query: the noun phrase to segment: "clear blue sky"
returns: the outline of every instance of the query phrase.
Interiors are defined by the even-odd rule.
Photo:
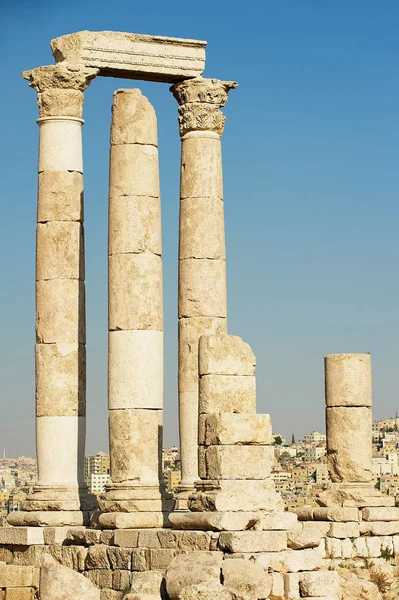
[[[398,39],[399,3],[395,0],[272,0],[173,2],[167,0],[106,2],[90,0],[61,3],[44,0],[3,0],[0,7],[2,72],[1,112],[3,119],[0,151],[2,215],[1,252],[1,386],[0,449],[6,447],[8,456],[34,453],[34,280],[37,140],[38,136],[36,94],[20,76],[20,71],[53,62],[48,42],[54,37],[80,30],[114,30],[204,39],[208,41],[206,76],[239,81],[239,89],[230,92],[225,133],[223,137],[228,279],[229,331],[248,340],[257,356],[258,411],[271,413],[275,431],[300,436],[309,429],[324,430],[323,356],[327,353],[371,351],[373,363],[374,416],[387,417],[399,410],[398,388],[399,334],[399,225],[398,190],[399,43]],[[87,272],[88,370],[88,453],[107,449],[106,368],[107,342],[107,195],[110,110],[113,90],[136,83],[97,78],[86,93],[84,139]],[[177,243],[180,142],[177,125],[177,105],[166,85],[137,83],[154,105],[158,114],[163,218],[166,376],[165,381],[165,445],[177,443],[177,398],[176,381]]]

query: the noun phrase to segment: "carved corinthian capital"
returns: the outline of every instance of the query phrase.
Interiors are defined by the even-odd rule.
[[[38,92],[38,104],[40,117],[59,116],[68,116],[82,118],[83,102],[84,97],[83,92],[98,73],[98,69],[85,67],[81,65],[73,65],[64,63],[62,64],[38,67],[32,70],[23,72],[22,76],[30,82],[30,86]]]
[[[170,89],[179,104],[179,114],[178,118],[179,122],[180,135],[182,136],[190,131],[213,131],[222,136],[224,127],[225,117],[219,109],[227,103],[228,95],[229,91],[237,87],[237,82],[214,79],[202,78],[201,77],[182,81],[173,85]]]

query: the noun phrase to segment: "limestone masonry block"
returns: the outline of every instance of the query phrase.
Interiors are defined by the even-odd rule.
[[[83,175],[77,172],[63,171],[44,171],[38,175],[38,212],[37,219],[39,223],[43,223],[51,221],[83,221]]]
[[[301,596],[307,597],[330,596],[337,595],[340,589],[338,572],[334,571],[315,571],[317,572],[302,573],[300,577],[299,584]]]
[[[227,329],[227,319],[218,317],[195,317],[180,319],[178,324],[179,334],[179,354],[178,358],[179,388],[179,392],[195,392],[198,403],[198,360],[199,338],[204,334],[224,334]],[[198,411],[198,404],[196,405],[196,411]]]
[[[324,507],[322,508],[313,508],[313,518],[317,521],[348,522],[359,522],[359,512],[357,508],[343,507]]]
[[[179,555],[174,558],[167,571],[166,576],[166,587],[168,595],[171,600],[178,600],[180,594],[187,586],[213,581],[220,582],[220,577],[223,560],[223,554],[218,552],[195,552],[185,555]]]
[[[366,407],[334,407],[326,409],[327,449],[327,458],[330,477],[333,482],[369,482],[372,478],[371,468],[372,464],[372,447],[371,440],[372,418],[371,410]]]
[[[30,566],[12,565],[0,564],[0,588],[15,587],[30,587],[34,585],[34,568]]]
[[[278,552],[287,549],[287,533],[283,531],[242,531],[238,532],[221,532],[219,539],[219,546],[223,551],[230,552]]]
[[[326,404],[328,407],[351,406],[356,406],[360,407],[364,406],[371,407],[372,403],[371,360],[370,354],[334,354],[325,356],[325,390]]]
[[[27,587],[14,587],[12,588],[6,588],[5,593],[4,600],[35,600],[35,590],[32,586],[31,588]]]
[[[340,538],[344,539],[345,538],[354,538],[359,537],[360,533],[359,528],[359,524],[354,522],[343,523],[333,522],[332,521],[328,534],[329,537]]]
[[[233,594],[228,591],[222,584],[213,580],[212,581],[186,586],[179,596],[179,600],[233,600]],[[134,598],[130,598],[127,600],[143,600],[136,597]],[[156,600],[155,599],[146,599],[149,600]]]
[[[80,222],[66,221],[53,221],[45,223],[38,223],[37,227],[36,264],[36,280],[64,279],[79,279],[84,280],[85,276],[84,261],[84,245],[83,226]]]
[[[363,520],[368,521],[399,521],[399,508],[394,507],[390,508],[378,507],[369,507],[367,508],[363,508],[362,512],[362,516]]]
[[[65,279],[61,280],[48,280],[36,282],[36,303],[37,307],[36,322],[36,335],[38,343],[85,343],[85,290],[84,283],[78,280]]]
[[[189,508],[193,511],[218,511],[222,512],[229,511],[256,511],[260,510],[273,511],[283,510],[283,503],[280,495],[276,493],[275,488],[274,481],[269,478],[254,480],[223,480],[207,481],[196,484],[197,491],[189,497]]]
[[[227,312],[226,299],[226,264],[225,260],[201,259],[184,259],[179,262],[179,307],[178,314],[179,318],[186,317],[203,317],[207,316],[226,317]]]
[[[111,145],[126,144],[147,144],[157,146],[158,144],[156,112],[153,107],[146,97],[142,95],[141,91],[136,88],[131,88],[127,89],[120,89],[115,91],[113,97],[111,136]]]
[[[83,173],[82,149],[82,120],[78,118],[68,117],[51,117],[39,121],[40,128],[39,147],[39,155],[38,172],[49,171],[71,171]]]
[[[225,334],[227,335],[205,335],[201,337],[199,348],[199,371],[200,375],[226,375],[253,376],[255,372],[256,360],[250,346],[239,337]]]
[[[109,255],[147,252],[151,252],[160,256],[162,251],[161,218],[161,208],[159,198],[147,196],[117,196],[109,198]]]
[[[223,199],[222,161],[221,154],[221,144],[219,136],[216,133],[205,136],[202,132],[191,132],[184,137],[182,145],[181,166],[181,182],[180,195],[181,199],[190,198],[206,198]]]
[[[112,481],[116,483],[126,480],[134,480],[150,485],[159,486],[159,470],[158,457],[162,450],[162,411],[158,410],[132,409],[116,409],[109,412],[109,426],[112,431],[110,438],[110,454]]]
[[[100,525],[105,529],[120,529],[143,528],[147,528],[170,527],[170,523],[168,517],[169,512],[149,512],[137,511],[132,513],[113,512],[111,513],[102,513],[99,518]]]
[[[180,204],[180,213],[179,260],[192,258],[203,259],[226,259],[225,244],[224,215],[224,207],[222,199],[206,198],[188,198],[182,200]]]
[[[2,527],[0,530],[0,545],[24,545],[28,546],[44,544],[43,529],[24,527],[13,528],[7,527]]]
[[[160,193],[159,182],[158,157],[158,152],[157,148],[151,145],[131,144],[111,146],[110,155],[110,168],[109,197],[112,198],[118,196],[149,196],[158,198]]]
[[[288,547],[295,550],[310,548],[316,548],[320,545],[322,538],[326,535],[329,528],[329,524],[322,524],[321,528],[319,524],[313,523],[309,523],[312,525],[319,525],[319,527],[304,527],[304,525],[308,525],[308,523],[302,523],[302,527],[288,531]]]
[[[202,375],[199,381],[199,413],[256,413],[256,380],[254,376],[214,375]]]
[[[114,331],[109,333],[109,378],[108,382],[109,390],[109,409],[136,408],[161,409],[163,401],[163,335],[161,331],[144,330],[142,331]]]
[[[253,599],[264,598],[268,598],[272,589],[273,580],[271,575],[267,573],[261,566],[253,563],[245,559],[237,559],[235,560],[225,560],[222,564],[222,577],[223,585],[232,593],[234,598],[240,598],[240,597]]]
[[[85,416],[86,402],[86,352],[84,344],[58,344],[36,344],[36,416]]]
[[[56,38],[51,41],[52,52],[57,63],[64,61],[74,64],[82,64],[88,67],[98,68],[101,75],[153,81],[172,82],[200,76],[205,68],[205,52],[206,42],[188,39],[108,31],[99,32],[83,31]]]
[[[273,467],[274,461],[274,448],[270,446],[252,446],[237,445],[233,446],[212,446],[206,447],[205,454],[205,463],[201,469],[201,463],[199,466],[199,474],[201,478],[208,479],[263,479],[269,476]]]
[[[272,443],[272,429],[270,415],[263,414],[240,414],[228,412],[215,414],[199,416],[199,444],[210,445],[226,445],[243,444],[264,445]]]
[[[318,548],[316,549],[289,550],[284,554],[282,567],[284,571],[291,573],[297,573],[301,571],[311,571],[318,570],[322,567],[323,561],[322,554]]]
[[[252,512],[241,511],[215,512],[208,511],[199,512],[176,511],[170,515],[170,521],[174,529],[198,530],[211,531],[237,531],[246,530],[262,523],[262,514],[256,511]],[[267,528],[260,526],[260,528]]]
[[[109,256],[109,331],[128,330],[154,330],[163,331],[162,260],[160,256],[150,253],[143,253],[139,254],[118,254]]]

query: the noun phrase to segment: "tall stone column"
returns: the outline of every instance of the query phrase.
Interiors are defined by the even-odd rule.
[[[180,487],[183,497],[194,488],[194,481],[198,479],[197,441],[198,437],[198,341],[202,334],[222,334],[227,332],[226,272],[221,142],[225,118],[219,109],[226,104],[229,90],[236,87],[237,83],[213,79],[195,78],[172,85],[171,90],[179,105],[179,125],[182,142],[181,160],[180,212],[179,235],[178,314],[178,356],[179,427],[182,477]]]
[[[33,493],[23,505],[23,512],[11,514],[8,522],[15,525],[75,525],[87,522],[89,510],[95,507],[95,499],[88,495],[84,480],[85,420],[86,413],[85,382],[85,306],[83,215],[82,121],[83,92],[97,73],[97,69],[89,69],[82,67],[49,66],[37,68],[22,75],[38,93],[40,140],[39,145],[36,268],[36,437],[38,480]]]
[[[162,486],[163,368],[163,315],[161,233],[161,217],[158,158],[157,123],[154,108],[138,89],[124,89],[115,91],[112,110],[109,201],[109,357],[108,380],[110,456],[111,481],[99,503],[103,512],[99,522],[106,528],[160,527],[167,522],[167,513],[171,508]]]

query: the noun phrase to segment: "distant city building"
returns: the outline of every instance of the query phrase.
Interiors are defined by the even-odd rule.
[[[181,472],[182,471],[179,470],[175,471],[168,471],[167,474],[167,487],[169,491],[174,491],[179,485],[181,478]]]
[[[105,486],[110,478],[109,473],[92,473],[88,482],[88,485],[90,493],[95,494],[101,493],[105,491]]]
[[[99,452],[95,455],[90,455],[85,457],[85,472],[84,474],[86,482],[90,489],[91,475],[104,475],[109,474],[110,470],[110,463],[109,456],[103,452]]]
[[[308,444],[326,444],[326,435],[315,431],[312,432],[304,436],[304,442]]]

